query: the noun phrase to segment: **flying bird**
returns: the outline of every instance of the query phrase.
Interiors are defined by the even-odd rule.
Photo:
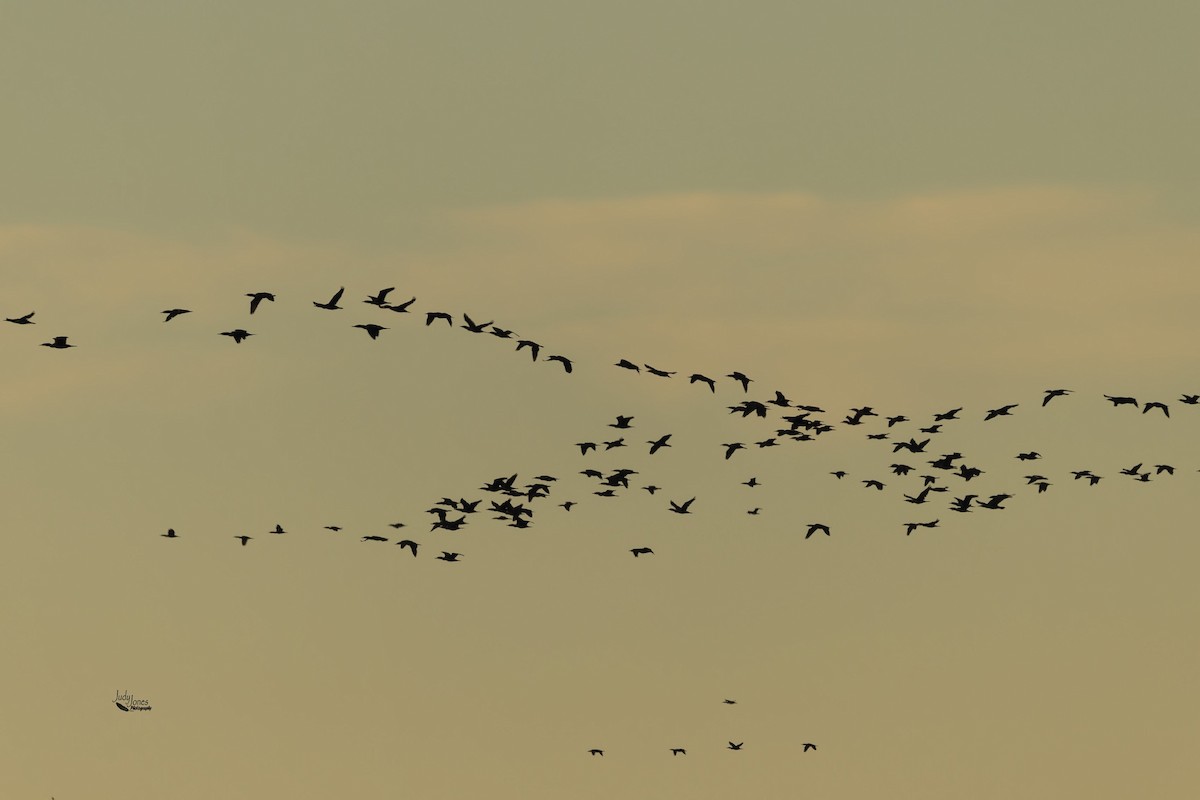
[[[461,553],[443,551],[442,555],[435,557],[439,560],[450,562],[456,562],[461,557]]]
[[[452,319],[451,315],[445,312],[426,312],[426,320],[425,325],[429,326],[436,320],[441,319],[447,322],[448,326],[452,326]]]
[[[250,305],[250,314],[254,314],[257,309],[264,299],[273,302],[277,299],[274,294],[269,292],[255,292],[253,293],[248,293],[244,296],[251,298]]]
[[[690,513],[689,508],[696,498],[694,497],[680,504],[673,501],[669,501],[670,506],[669,510],[675,513],[684,514]]]
[[[654,552],[651,548],[647,547],[640,547],[629,550],[634,556],[636,558],[643,554],[653,554]]]
[[[245,546],[249,540],[254,537],[246,535],[242,535],[240,536],[234,536],[235,539],[240,539],[243,546]]]
[[[811,749],[816,751],[817,747],[814,743],[803,743],[803,748],[802,752],[806,752]]]
[[[274,529],[268,532],[274,534],[285,534],[286,532],[281,525],[277,523]]]
[[[600,749],[590,749],[588,752],[593,756],[598,756],[596,755],[603,756],[604,754],[604,750]]]
[[[77,346],[67,343],[67,336],[55,336],[51,342],[41,343],[41,346],[45,346],[57,349],[64,349]]]
[[[666,434],[655,440],[648,440],[647,443],[651,445],[649,453],[651,456],[663,447],[671,447],[667,440],[671,437],[672,434]]]
[[[1063,396],[1070,393],[1073,390],[1061,389],[1051,389],[1049,390],[1045,390],[1045,395],[1042,402],[1043,407],[1047,405],[1053,398]]]
[[[572,361],[566,357],[559,355],[550,355],[544,360],[549,361],[556,361],[562,364],[563,368],[566,373],[571,373],[573,368]]]
[[[985,417],[985,421],[991,420],[998,416],[1004,416],[1011,415],[1011,411],[1020,404],[1010,404],[994,409],[988,410]]]
[[[420,544],[410,539],[403,539],[395,543],[400,547],[409,549],[412,553],[413,557],[417,557],[417,550]]]
[[[383,305],[382,308],[385,308],[394,312],[404,313],[408,313],[408,308],[415,303],[417,298],[415,297],[402,304]]]
[[[1158,408],[1165,416],[1169,418],[1169,413],[1168,406],[1161,402],[1151,401],[1145,403],[1142,409],[1142,413],[1144,414],[1152,408]]]
[[[241,328],[219,334],[231,337],[235,342],[239,344],[253,334]]]
[[[175,308],[162,311],[165,316],[163,321],[168,322],[180,315],[188,313],[192,313],[187,309]]]
[[[686,755],[686,750],[683,748],[670,748],[670,752],[671,752],[673,756],[681,755]]]
[[[530,340],[518,340],[516,348],[518,352],[527,347],[530,349],[531,355],[531,360],[536,361],[540,352],[541,345]]]
[[[335,292],[329,301],[325,303],[320,303],[313,300],[313,305],[318,308],[329,310],[337,310],[341,308],[337,304],[344,292],[344,287],[342,287],[336,292]]]
[[[830,528],[826,524],[818,523],[813,523],[808,525],[808,528],[805,537],[806,540],[818,531],[823,532],[826,536],[831,536]]]
[[[370,296],[362,302],[381,307],[387,307],[386,302],[386,298],[389,293],[394,291],[395,287],[391,287],[382,289],[375,295]]]
[[[11,323],[23,325],[30,324],[37,324],[32,321],[32,318],[36,312],[30,312],[24,316],[13,318],[6,318],[6,321]]]
[[[357,324],[352,327],[364,329],[369,335],[372,340],[374,340],[378,338],[380,332],[387,329],[383,326],[371,323],[373,324]]]
[[[734,743],[729,740],[727,749],[734,750],[741,750],[744,743]]]
[[[626,359],[621,359],[620,361],[616,362],[615,366],[621,367],[627,369],[629,369],[636,372],[640,372],[640,367]]]
[[[725,458],[727,460],[739,449],[744,449],[744,444],[740,443],[725,443],[720,446],[726,447]]]
[[[460,326],[462,328],[474,333],[480,333],[484,332],[486,328],[493,324],[491,320],[485,323],[477,323],[464,313],[463,315],[464,324]]]
[[[617,415],[615,423],[609,423],[607,427],[611,427],[621,429],[627,429],[632,427],[630,424],[634,417],[632,416],[627,416]]]
[[[652,374],[661,377],[670,377],[677,373],[674,371],[667,371],[655,368],[647,364],[644,364],[645,369]]]
[[[689,384],[699,382],[704,383],[709,387],[711,392],[715,393],[715,381],[708,377],[698,373],[694,373],[689,378]]]
[[[742,385],[744,392],[748,392],[748,383],[753,381],[744,374],[737,371],[735,371],[725,376],[738,382]]]
[[[161,534],[162,537],[169,538],[178,538],[176,533],[173,528],[169,528],[165,534]]]

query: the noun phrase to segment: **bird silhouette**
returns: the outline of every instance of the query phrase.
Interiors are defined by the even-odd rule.
[[[806,752],[811,749],[816,751],[817,747],[814,743],[803,743],[803,748],[802,752]]]
[[[621,429],[627,429],[633,427],[630,423],[635,418],[632,416],[627,416],[617,415],[615,423],[609,423],[607,427],[611,427]]]
[[[724,699],[722,704],[732,705],[737,703],[737,701],[730,699]]]
[[[998,408],[989,410],[986,412],[985,421],[991,420],[998,416],[1004,416],[1011,415],[1011,410],[1015,408],[1020,404],[1010,404]]]
[[[251,298],[250,307],[250,314],[254,314],[257,309],[263,300],[274,302],[276,298],[273,293],[265,292],[255,292],[253,293],[247,293],[246,296]]]
[[[388,329],[383,326],[375,324],[357,324],[352,327],[364,329],[369,335],[372,340],[374,340],[378,338],[380,332]]]
[[[328,302],[324,303],[313,301],[313,305],[318,308],[329,310],[337,310],[341,308],[337,304],[344,292],[344,287],[342,287],[336,291]]]
[[[724,376],[739,382],[742,386],[744,392],[748,392],[748,384],[753,381],[743,373],[735,371]]]
[[[1050,389],[1045,391],[1045,395],[1042,401],[1042,407],[1046,406],[1053,398],[1063,396],[1070,393],[1073,390],[1061,389]]]
[[[400,547],[409,549],[414,557],[416,557],[419,543],[408,539],[404,539],[395,543]]]
[[[368,296],[368,298],[362,302],[381,307],[387,307],[386,300],[387,295],[395,289],[395,287],[390,287],[388,288],[382,289],[375,295]]]
[[[492,325],[492,320],[485,323],[477,323],[464,313],[463,315],[464,324],[460,326],[462,328],[474,333],[480,333],[484,332],[486,328]]]
[[[708,377],[698,373],[694,373],[689,378],[689,384],[699,382],[706,384],[709,387],[711,392],[715,393],[715,381]]]
[[[831,536],[831,532],[828,525],[821,523],[813,523],[808,525],[807,531],[805,537],[806,540],[818,531],[822,532],[827,536]]]
[[[239,344],[247,338],[255,334],[250,333],[243,329],[234,329],[234,330],[220,333],[223,335],[231,337],[235,342]]]
[[[616,366],[638,372],[640,372],[640,368],[637,364],[633,363],[626,359],[621,359],[614,365]]]
[[[571,360],[561,355],[551,355],[546,357],[545,361],[556,361],[560,363],[566,373],[571,373],[573,370],[573,365]]]
[[[387,542],[388,538],[375,535],[368,535],[362,537],[359,541],[376,541]]]
[[[176,533],[173,528],[169,528],[165,534],[161,534],[162,537],[169,538],[178,538]]]
[[[596,755],[603,756],[604,754],[604,750],[600,749],[590,749],[588,752],[593,756],[598,756]]]
[[[725,459],[728,460],[733,454],[735,452],[740,449],[744,449],[744,444],[740,443],[723,443],[721,446],[726,448]]]
[[[644,364],[645,369],[652,374],[660,377],[664,377],[668,378],[677,373],[674,371],[667,371],[655,368],[647,364]]]
[[[1114,396],[1104,395],[1105,399],[1111,402],[1114,408],[1123,405],[1131,405],[1138,408],[1138,402],[1135,398],[1127,396]]]
[[[67,343],[67,336],[55,336],[51,342],[41,343],[41,346],[45,346],[57,349],[64,349],[77,346]]]
[[[268,532],[274,534],[285,534],[286,532],[280,524],[276,524],[275,528]]]
[[[242,535],[238,536],[234,536],[233,538],[241,540],[241,543],[244,547],[252,537],[247,535]]]
[[[394,312],[403,313],[408,313],[409,308],[415,303],[417,298],[415,297],[401,304],[394,304],[381,306],[381,307]]]
[[[636,558],[644,554],[653,554],[654,552],[651,548],[647,547],[640,547],[629,550],[634,556]]]
[[[684,514],[690,513],[690,507],[696,498],[694,497],[680,504],[673,501],[669,501],[670,506],[669,510],[675,513]]]
[[[163,322],[168,322],[176,317],[188,313],[192,313],[187,309],[175,308],[162,311],[161,313],[165,315]]]
[[[536,361],[540,352],[541,345],[531,340],[519,340],[515,349],[519,351],[525,348],[530,348],[531,360]]]
[[[435,557],[439,560],[450,562],[456,562],[461,557],[461,553],[443,551],[442,555]]]
[[[1145,403],[1142,409],[1142,413],[1144,414],[1154,407],[1162,411],[1163,415],[1169,418],[1169,413],[1168,406],[1164,403],[1156,401],[1150,401]]]
[[[732,750],[741,750],[744,743],[734,743],[729,740],[727,749]]]
[[[21,325],[34,324],[32,318],[36,312],[30,312],[23,316],[12,318],[5,318],[8,322]]]
[[[671,752],[673,756],[682,755],[686,755],[686,750],[683,748],[670,748],[670,752]]]
[[[662,448],[671,446],[667,441],[671,436],[673,434],[666,434],[655,440],[648,440],[647,443],[651,445],[649,454],[652,455]]]
[[[452,319],[451,315],[445,312],[426,312],[426,318],[425,325],[428,327],[436,320],[440,319],[446,321],[447,325],[452,327]]]

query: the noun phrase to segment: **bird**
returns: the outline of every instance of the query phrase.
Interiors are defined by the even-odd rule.
[[[643,554],[653,554],[654,552],[651,548],[647,547],[640,547],[629,550],[634,556],[636,558]]]
[[[474,333],[481,333],[492,324],[492,320],[485,323],[477,323],[464,313],[462,316],[465,323],[459,327]]]
[[[376,541],[387,542],[388,540],[386,537],[382,537],[374,535],[369,535],[367,536],[363,536],[359,541]]]
[[[596,444],[592,442],[582,442],[576,444],[580,449],[582,455],[586,455],[589,449],[594,450],[596,449]]]
[[[223,335],[231,337],[235,342],[239,344],[247,338],[253,335],[255,335],[243,329],[238,328],[231,331],[223,332],[219,335]]]
[[[669,748],[673,756],[682,755],[686,755],[686,750],[683,748]]]
[[[339,526],[334,525],[330,525],[325,527],[324,525],[325,529],[335,532],[340,532],[343,528]]]
[[[1047,405],[1053,398],[1063,396],[1070,393],[1073,390],[1061,389],[1050,389],[1045,391],[1045,395],[1042,402],[1043,407]]]
[[[652,374],[661,377],[666,377],[668,378],[676,374],[675,371],[667,371],[655,368],[647,364],[644,364],[645,369]]]
[[[761,508],[757,507],[746,512],[748,515],[756,515],[760,514]]]
[[[410,539],[403,539],[395,543],[400,547],[409,549],[412,553],[413,557],[417,557],[417,550],[420,544]]]
[[[67,344],[67,336],[55,336],[51,342],[41,343],[41,346],[45,346],[57,349],[65,349],[70,347],[74,347],[77,345]]]
[[[830,528],[826,524],[818,523],[813,523],[808,525],[807,531],[805,537],[806,540],[814,534],[819,531],[823,532],[826,536],[831,536]]]
[[[637,372],[640,372],[640,367],[626,359],[621,359],[620,361],[616,362],[615,366],[621,367],[627,369]]]
[[[569,511],[575,505],[577,505],[577,503],[573,501],[566,501],[560,505],[564,510]]]
[[[286,532],[281,525],[277,523],[274,529],[268,532],[275,534],[285,534]]]
[[[865,480],[861,482],[868,488],[874,488],[877,490],[882,491],[885,486],[882,482],[873,479],[871,480]]]
[[[715,381],[708,377],[698,373],[694,373],[689,378],[689,384],[699,382],[706,384],[709,387],[711,392],[715,393]]]
[[[642,488],[652,495],[657,491],[662,488],[654,485],[649,485],[640,488]]]
[[[243,546],[245,546],[249,540],[253,538],[253,537],[246,535],[242,535],[238,536],[234,536],[233,538],[240,539]]]
[[[32,318],[36,312],[30,312],[22,317],[6,318],[6,321],[11,323],[23,325],[30,324],[35,324],[32,319]]]
[[[744,743],[734,743],[729,740],[727,749],[734,750],[741,750]]]
[[[802,752],[806,752],[811,749],[816,751],[817,747],[814,743],[803,743],[803,748]]]
[[[598,756],[596,755],[603,756],[604,754],[604,750],[600,749],[590,749],[588,752],[593,756]]]
[[[276,298],[273,293],[265,292],[255,292],[253,293],[247,293],[246,296],[251,298],[250,307],[250,314],[254,314],[257,309],[263,300],[274,302]]]
[[[1029,452],[1019,453],[1016,458],[1023,461],[1041,459],[1041,454],[1035,451],[1031,451]]]
[[[374,340],[378,338],[380,332],[387,329],[383,326],[375,324],[357,324],[352,327],[363,329],[369,334],[370,338]]]
[[[1150,401],[1145,403],[1142,409],[1142,413],[1144,414],[1152,408],[1157,408],[1163,412],[1164,416],[1169,417],[1169,411],[1167,405],[1161,402],[1154,401]]]
[[[440,319],[445,320],[449,326],[452,326],[452,319],[451,315],[445,312],[426,312],[426,320],[425,324],[428,328],[435,320]]]
[[[403,313],[408,313],[409,307],[415,303],[417,298],[415,297],[402,304],[384,305],[380,307],[396,312]]]
[[[744,392],[748,392],[748,383],[753,381],[744,374],[738,371],[734,371],[725,376],[738,382],[742,385]]]
[[[572,361],[566,357],[559,355],[551,355],[546,357],[545,361],[556,361],[562,364],[563,368],[566,373],[571,373],[573,369]]]
[[[386,302],[386,297],[390,292],[394,291],[395,287],[391,287],[382,289],[375,295],[370,296],[362,302],[381,307],[387,307]]]
[[[341,308],[337,304],[344,292],[344,286],[335,292],[329,301],[325,303],[320,303],[313,300],[313,305],[318,308],[329,310],[337,310]]]
[[[762,484],[758,481],[756,477],[751,477],[748,481],[742,482],[742,484],[752,488]]]
[[[829,473],[832,475],[839,479],[839,480],[845,477],[846,474],[849,474],[845,471],[840,470]]]
[[[178,538],[176,533],[173,528],[169,528],[165,534],[161,534],[162,537],[169,538]]]
[[[540,352],[541,345],[530,340],[518,340],[516,350],[519,351],[527,347],[530,349],[531,356],[531,360],[536,361]]]
[[[675,513],[684,514],[690,513],[689,508],[696,498],[694,497],[680,504],[673,501],[669,501],[670,506],[669,510]]]
[[[160,312],[165,315],[163,322],[168,322],[180,315],[187,313],[191,313],[189,309],[174,308]]]
[[[439,560],[450,562],[456,562],[461,557],[461,553],[443,551],[442,555],[435,557]]]
[[[621,429],[627,429],[632,427],[630,424],[634,417],[630,416],[617,415],[615,423],[609,423],[607,427],[611,427]]]
[[[672,446],[667,441],[671,436],[672,434],[666,434],[655,440],[648,440],[647,443],[651,445],[649,453],[651,456],[663,447],[668,447]]]
[[[961,407],[944,412],[934,414],[934,421],[939,422],[949,420],[957,419],[957,414],[964,409]]]
[[[736,700],[728,699],[724,699],[722,704],[732,705],[737,703],[737,701]]]
[[[1132,405],[1136,408],[1139,404],[1135,398],[1127,396],[1116,396],[1104,395],[1105,399],[1112,403],[1114,408],[1121,405]]]
[[[1192,405],[1200,404],[1200,394],[1183,394],[1180,399],[1179,402]]]
[[[727,460],[739,449],[744,449],[744,444],[740,443],[724,443],[720,446],[726,447],[725,458]]]
[[[985,417],[985,422],[999,416],[1011,415],[1011,410],[1020,404],[1010,404],[994,409],[988,410]]]

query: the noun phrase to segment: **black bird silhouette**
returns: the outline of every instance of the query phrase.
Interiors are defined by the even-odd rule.
[[[625,446],[623,437],[615,440],[609,441],[605,441],[604,443],[607,451],[619,447],[623,447]]]
[[[556,361],[561,363],[566,373],[571,373],[573,369],[572,361],[565,357],[560,355],[550,355],[544,360],[549,361]]]
[[[574,505],[578,505],[573,501],[566,501],[563,503],[559,504],[564,510],[569,511]]]
[[[580,449],[582,455],[586,455],[589,449],[594,450],[596,449],[596,444],[592,442],[582,442],[576,444]]]
[[[744,444],[740,443],[723,443],[722,446],[726,448],[725,459],[728,460],[733,454],[735,452],[740,449],[744,449]]]
[[[1138,402],[1135,398],[1126,396],[1114,396],[1104,395],[1105,399],[1111,402],[1114,407],[1125,405],[1133,405],[1135,408],[1138,407]]]
[[[752,488],[761,485],[758,481],[756,477],[751,477],[748,481],[742,482],[744,486],[745,485]]]
[[[1200,404],[1200,394],[1195,395],[1183,394],[1180,399],[1179,402],[1193,405]]]
[[[839,470],[829,473],[832,475],[839,479],[839,480],[843,478],[848,474],[846,471]]]
[[[1010,494],[994,494],[985,502],[976,502],[977,507],[995,510],[1003,510],[1002,502],[1013,496]]]
[[[485,323],[477,323],[464,313],[463,316],[464,323],[461,327],[473,333],[480,333],[484,332],[486,328],[493,324],[491,320]]]
[[[408,313],[408,309],[415,303],[417,298],[413,297],[412,299],[402,304],[385,305],[380,307],[396,312],[403,313]]]
[[[655,368],[647,364],[644,364],[645,369],[652,374],[661,377],[670,377],[677,373],[674,371],[667,371]]]
[[[881,491],[885,486],[882,482],[873,479],[871,480],[865,480],[861,482],[868,488],[874,488]]]
[[[24,325],[29,324],[37,324],[32,321],[32,318],[36,312],[30,312],[24,316],[13,318],[6,318],[6,321],[11,323]]]
[[[624,368],[629,369],[636,372],[640,372],[640,367],[626,359],[621,359],[620,361],[616,362],[615,366]]]
[[[816,745],[812,743],[803,743],[803,748],[802,752],[806,752],[811,749],[813,750],[818,749]]]
[[[1162,464],[1156,464],[1155,467],[1155,475],[1165,473],[1172,475],[1174,474],[1174,468],[1172,465]]]
[[[601,749],[590,749],[588,752],[593,756],[597,755],[602,756],[604,755],[604,751]]]
[[[324,525],[325,529],[335,532],[339,532],[344,529],[339,526],[334,525],[330,525],[325,527]]]
[[[342,287],[336,292],[335,292],[329,301],[325,303],[320,303],[313,300],[313,305],[316,307],[328,310],[337,310],[341,308],[337,304],[344,292],[344,287]]]
[[[243,329],[235,329],[227,332],[222,332],[220,335],[228,336],[234,339],[235,343],[241,344],[240,343],[250,336],[255,335]]]
[[[374,535],[369,535],[367,536],[363,536],[359,541],[375,541],[388,542],[388,538]]]
[[[439,560],[450,562],[456,562],[460,558],[462,554],[455,552],[442,551],[442,555],[435,557]]]
[[[761,508],[757,507],[749,510],[746,512],[748,515],[757,515],[761,512]]]
[[[246,535],[239,536],[235,536],[232,538],[240,539],[243,546],[245,546],[249,540],[253,538],[253,537]]]
[[[673,756],[676,756],[681,754],[686,755],[686,750],[683,748],[669,748]]]
[[[730,705],[735,704],[736,704],[737,701],[730,699],[724,699],[722,703]]]
[[[753,381],[744,374],[738,371],[734,371],[724,376],[730,378],[738,382],[742,385],[744,392],[748,392],[748,383]]]
[[[818,523],[813,523],[808,525],[808,528],[805,537],[806,540],[814,534],[819,531],[823,532],[826,536],[831,536],[830,528],[826,524]]]
[[[972,501],[979,495],[970,494],[960,498],[955,498],[952,502],[951,509],[958,512],[970,512]]]
[[[634,556],[636,558],[643,554],[653,554],[654,552],[651,548],[647,547],[640,547],[629,550]]]
[[[615,423],[609,423],[608,427],[623,429],[631,428],[630,422],[635,418],[632,416],[627,416],[617,415]]]
[[[994,409],[988,410],[985,417],[985,422],[999,416],[1011,415],[1011,411],[1020,404],[1010,404]]]
[[[383,326],[375,324],[357,324],[352,327],[359,328],[365,330],[373,340],[377,339],[380,332],[387,329]]]
[[[452,319],[451,315],[445,312],[426,312],[426,320],[425,325],[430,326],[435,320],[440,319],[445,320],[448,325],[452,327]]]
[[[166,538],[178,538],[176,533],[173,528],[169,528],[166,533],[160,535]]]
[[[375,295],[370,296],[362,302],[381,307],[387,307],[386,300],[387,295],[395,289],[395,287],[391,287],[382,289]]]
[[[708,377],[698,373],[694,373],[689,378],[689,384],[699,382],[704,383],[709,387],[711,392],[715,393],[715,381]]]
[[[65,349],[70,347],[74,347],[77,345],[67,344],[67,336],[55,336],[51,342],[41,343],[41,346],[45,346],[57,349]]]
[[[1042,402],[1043,407],[1047,405],[1053,398],[1063,396],[1070,393],[1073,390],[1061,389],[1051,389],[1049,390],[1045,390],[1045,395]]]
[[[275,534],[285,534],[286,532],[281,525],[277,523],[274,529],[268,532]]]
[[[488,332],[495,337],[508,339],[513,337],[514,332],[509,329],[503,329],[493,325],[492,330]]]
[[[404,539],[395,543],[400,547],[409,549],[412,553],[413,557],[417,557],[417,550],[419,546],[419,543],[408,539]]]
[[[663,447],[668,447],[672,446],[667,441],[673,434],[666,434],[655,440],[648,440],[647,443],[651,445],[649,453],[651,456]]]
[[[657,491],[662,488],[654,485],[643,486],[642,488],[652,495]]]
[[[669,501],[670,507],[670,511],[681,514],[685,514],[690,513],[689,508],[696,498],[694,497],[680,504],[673,501]]]
[[[938,422],[957,419],[957,414],[964,409],[961,407],[953,409],[946,412],[938,413],[934,415],[934,421]]]
[[[1167,405],[1161,402],[1154,401],[1150,401],[1145,403],[1142,409],[1142,413],[1144,414],[1152,408],[1158,408],[1163,412],[1164,416],[1169,417],[1169,411]]]
[[[1028,452],[1020,453],[1015,458],[1023,461],[1040,459],[1041,457],[1040,453],[1033,451]]]
[[[729,740],[727,749],[734,750],[741,750],[744,743],[734,743]]]
[[[187,309],[175,308],[162,311],[165,316],[163,321],[168,322],[180,315],[188,313],[192,313]]]
[[[276,298],[273,293],[265,292],[257,292],[253,293],[247,293],[246,296],[251,298],[250,307],[250,314],[254,313],[263,300],[274,302]]]
[[[525,348],[529,348],[531,353],[531,360],[536,361],[540,352],[541,345],[530,340],[518,340],[516,350],[519,351]]]

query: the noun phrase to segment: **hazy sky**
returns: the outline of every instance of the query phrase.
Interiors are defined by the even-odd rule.
[[[1200,210],[1194,4],[1089,2],[514,3],[6,3],[0,10],[0,71],[5,113],[0,189],[0,318],[36,312],[31,326],[2,322],[4,437],[0,617],[10,698],[0,728],[0,797],[149,799],[394,797],[459,798],[1191,798],[1200,780],[1195,508],[1200,434],[1198,329]],[[478,487],[512,473],[558,477],[523,531],[477,513],[460,532],[430,531],[428,509],[441,498],[499,500]],[[729,406],[782,391],[836,426],[813,441],[755,447],[785,423],[729,414]],[[947,492],[911,506],[929,460],[953,451],[986,472],[974,481],[939,472]],[[537,362],[509,341],[460,329],[464,312],[543,345]],[[950,499],[1012,493],[1003,511],[951,512]],[[638,471],[613,499],[580,470]],[[909,422],[844,425],[847,409],[866,405]],[[388,286],[414,313],[396,314],[361,302]],[[152,711],[122,714],[111,701],[119,690],[150,701]],[[677,372],[670,380],[613,367],[620,358]],[[628,447],[581,455],[575,443],[624,437]],[[916,430],[955,406],[963,417],[934,435]],[[908,437],[932,439],[926,455],[891,451]],[[427,310],[452,313],[455,327],[424,325]],[[716,393],[686,380],[693,371],[719,378]],[[342,311],[313,308],[343,285]],[[669,432],[672,446],[650,457],[646,441]],[[255,334],[241,345],[217,334],[240,326]],[[276,293],[251,317],[247,292]],[[1012,416],[984,422],[985,411],[1016,402]],[[735,369],[755,379],[747,393],[724,375]],[[1133,395],[1139,407],[1112,407],[1103,395]],[[393,543],[407,536],[422,543],[416,559]],[[1071,475],[1084,468],[1104,477],[1095,488]],[[631,431],[608,428],[618,414],[635,416]],[[353,324],[386,325],[377,342]],[[76,349],[38,347],[63,334]],[[906,537],[904,522],[940,520]],[[1074,390],[1043,407],[1044,389]],[[696,496],[689,516],[667,506]],[[160,310],[193,310],[165,325]],[[723,443],[749,445],[726,461]]]

